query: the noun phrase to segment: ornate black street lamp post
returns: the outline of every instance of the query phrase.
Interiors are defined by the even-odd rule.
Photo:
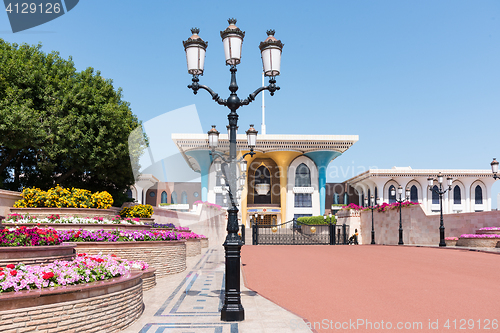
[[[403,238],[402,217],[402,203],[409,200],[410,192],[409,188],[407,186],[406,191],[406,197],[404,201],[402,197],[403,190],[401,185],[400,184],[398,188],[399,200],[397,198],[396,201],[397,203],[398,201],[400,208],[399,231],[399,240],[398,245],[404,245]],[[393,187],[391,190],[391,196],[395,197],[396,195],[396,191]]]
[[[493,174],[493,177],[495,180],[500,179],[500,176],[496,175],[498,174],[499,162],[495,159],[497,158],[493,158],[493,161],[491,162],[491,166]]]
[[[269,85],[257,89],[242,101],[237,95],[238,86],[236,82],[236,66],[240,63],[242,44],[245,33],[235,26],[236,19],[228,19],[229,27],[220,32],[224,47],[226,64],[230,66],[231,78],[229,87],[230,93],[228,99],[223,99],[209,87],[199,84],[199,76],[203,75],[205,54],[208,43],[202,40],[198,35],[200,29],[194,28],[190,31],[194,34],[183,43],[186,53],[188,72],[193,75],[192,82],[188,87],[196,94],[200,88],[206,90],[218,104],[228,107],[230,111],[228,115],[229,125],[229,156],[226,158],[214,151],[217,146],[219,132],[214,127],[209,132],[209,144],[212,152],[224,161],[225,166],[223,170],[228,181],[230,205],[228,212],[227,236],[224,243],[225,251],[226,274],[225,295],[224,304],[221,311],[221,321],[244,321],[244,310],[241,303],[240,288],[240,254],[242,243],[238,233],[238,210],[236,204],[237,181],[236,172],[236,164],[242,161],[243,156],[238,162],[236,158],[236,135],[238,116],[237,109],[252,102],[261,91],[268,90],[272,96],[276,90],[280,89],[276,84],[275,77],[280,74],[281,55],[283,44],[274,37],[274,30],[267,31],[268,36],[266,40],[259,45],[262,58],[264,75],[269,77]],[[250,155],[254,154],[253,150],[258,132],[252,127],[247,133],[251,150]]]
[[[371,195],[370,200],[370,206],[368,206],[368,198],[365,198],[365,206],[366,206],[370,209],[372,214],[371,233],[371,244],[376,244],[375,241],[374,221],[374,210],[378,208],[380,204],[380,199],[378,196],[376,200],[376,205],[374,205],[374,195]]]
[[[453,179],[451,177],[447,177],[447,181],[448,187],[447,189],[443,189],[442,184],[443,180],[443,176],[440,171],[437,177],[438,177],[439,188],[435,189],[433,184],[435,179],[431,177],[428,178],[428,186],[429,190],[439,195],[440,207],[440,225],[439,229],[440,233],[440,238],[439,247],[446,247],[445,236],[445,229],[443,221],[443,209],[442,198],[444,193],[451,190],[452,184]]]

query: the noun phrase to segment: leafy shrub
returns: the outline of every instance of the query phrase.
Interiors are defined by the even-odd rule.
[[[119,214],[121,217],[140,218],[150,218],[152,215],[154,211],[152,206],[148,204],[146,205],[141,204],[130,207],[123,207]]]
[[[300,224],[313,225],[320,225],[329,224],[331,218],[327,217],[325,221],[324,216],[320,215],[321,216],[306,216],[297,218],[297,220]],[[336,224],[336,220],[335,216],[332,216],[331,221],[331,223]]]

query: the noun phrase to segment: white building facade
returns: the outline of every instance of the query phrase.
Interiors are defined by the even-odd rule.
[[[370,201],[371,196],[380,198],[380,203],[391,203],[400,198],[397,192],[395,197],[391,196],[391,191],[393,187],[397,190],[402,185],[404,198],[406,189],[410,190],[410,201],[418,202],[427,213],[438,213],[440,209],[439,196],[428,189],[428,177],[436,179],[433,185],[439,187],[436,176],[441,172],[444,179],[442,186],[445,190],[448,186],[446,179],[452,177],[452,188],[443,195],[443,213],[477,212],[482,211],[491,211],[492,203],[492,186],[495,181],[492,176],[491,170],[447,170],[411,169],[411,167],[395,167],[391,169],[371,169],[345,181],[357,191],[360,203],[364,204],[366,197]],[[369,201],[369,205],[375,204]]]

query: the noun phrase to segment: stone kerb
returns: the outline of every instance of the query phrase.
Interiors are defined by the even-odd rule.
[[[178,241],[148,241],[126,242],[78,242],[76,249],[77,253],[85,253],[93,255],[101,253],[105,255],[110,254],[114,254],[118,257],[133,261],[138,260],[145,261],[152,267],[156,269],[156,274],[157,278],[161,278],[171,274],[175,274],[186,270],[186,240],[180,240]]]
[[[43,218],[47,217],[51,215],[58,215],[61,217],[83,217],[81,218],[90,217],[90,218],[97,217],[101,217],[111,219],[117,215],[120,209],[116,208],[105,209],[89,208],[43,208],[40,207],[36,208],[10,208],[10,214],[17,214],[35,216],[38,218]]]
[[[56,260],[70,260],[74,259],[76,245],[72,243],[70,244],[64,243],[60,245],[48,246],[34,246],[0,247],[0,267],[9,264],[23,263],[27,265],[34,264],[47,264],[55,261]]]
[[[194,239],[187,239],[186,244],[186,256],[189,257],[196,256],[201,254],[201,240],[196,238],[192,238]]]
[[[427,215],[419,204],[414,206],[403,207],[402,214],[403,238],[404,244],[435,245],[439,243],[439,232],[440,218],[439,214],[435,214]],[[478,228],[497,226],[500,219],[500,211],[483,212],[444,214],[445,237],[459,237],[463,234],[473,234]],[[397,244],[399,239],[399,210],[396,209],[383,212],[374,211],[374,220],[375,238],[376,244]],[[371,211],[363,211],[361,214],[360,234],[364,240],[362,244],[369,244],[371,240]]]
[[[14,293],[5,293],[0,295],[0,332],[23,332],[27,331],[40,332],[73,332],[77,331],[88,332],[115,332],[129,326],[140,317],[144,310],[141,272],[135,271],[128,275],[104,281],[100,281],[87,284],[18,292]]]

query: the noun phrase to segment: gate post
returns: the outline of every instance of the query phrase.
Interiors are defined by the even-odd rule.
[[[245,224],[242,224],[241,227],[241,235],[242,243],[245,244],[245,237],[246,239],[245,232],[246,232],[245,229],[246,229]]]
[[[331,224],[330,222],[329,227],[329,231],[330,241],[329,245],[335,245],[335,228],[334,224]]]
[[[332,229],[332,225],[333,224],[329,223],[329,245],[333,245],[333,244],[332,235],[333,237]]]
[[[342,226],[343,238],[343,243],[344,245],[347,244],[346,226],[345,222]]]
[[[258,245],[258,226],[256,222],[252,227],[252,245]]]

